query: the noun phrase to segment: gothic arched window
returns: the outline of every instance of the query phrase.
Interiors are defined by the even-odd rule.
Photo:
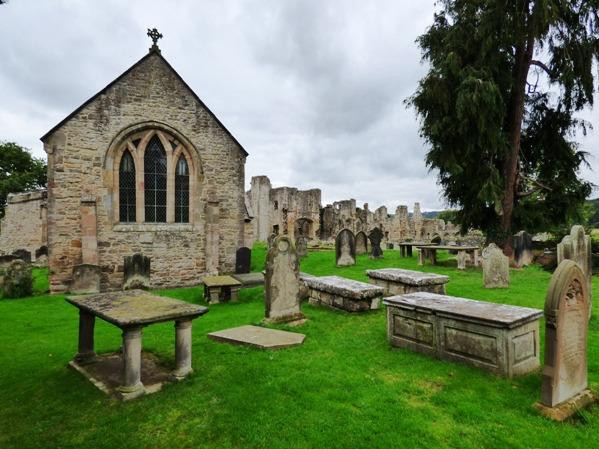
[[[166,223],[167,195],[167,162],[165,150],[158,136],[154,135],[149,142],[146,149],[144,157],[144,183],[145,205],[145,222]]]
[[[119,168],[119,221],[125,223],[136,222],[136,190],[135,167],[133,157],[129,151],[125,151],[122,156]]]
[[[177,162],[175,174],[175,222],[180,223],[185,223],[189,222],[189,171],[187,162],[184,156],[181,154]]]

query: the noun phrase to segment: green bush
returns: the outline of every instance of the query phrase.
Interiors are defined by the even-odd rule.
[[[33,293],[33,279],[31,267],[21,260],[14,260],[7,268],[4,275],[4,284],[2,289],[3,297],[6,298],[19,298],[29,296]]]

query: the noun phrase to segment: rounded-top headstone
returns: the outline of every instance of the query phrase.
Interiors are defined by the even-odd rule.
[[[299,264],[294,245],[287,236],[278,236],[273,239],[267,254],[265,277],[265,312],[266,320],[280,322],[297,320],[303,317],[300,308]]]
[[[587,388],[588,384],[587,375],[587,349],[588,315],[590,298],[585,275],[579,265],[571,260],[564,260],[559,265],[552,277],[546,299],[544,311],[546,320],[545,345],[545,365],[543,370],[542,381],[541,401],[545,406],[553,407],[577,395]]]
[[[355,265],[356,261],[356,247],[354,233],[348,229],[342,229],[338,234],[335,241],[336,253],[336,266],[348,266]]]

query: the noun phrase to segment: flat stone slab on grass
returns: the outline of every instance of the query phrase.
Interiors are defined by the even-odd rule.
[[[305,335],[303,334],[249,325],[246,325],[238,327],[210,333],[209,332],[208,337],[217,341],[250,346],[262,349],[281,349],[301,345],[305,339]]]
[[[207,276],[201,279],[205,286],[210,287],[220,287],[233,286],[237,286],[241,285],[241,282],[231,276],[224,275],[222,276]]]
[[[260,272],[251,272],[253,273],[236,274],[232,276],[234,278],[242,284],[242,287],[251,287],[260,285],[264,285],[264,274]]]

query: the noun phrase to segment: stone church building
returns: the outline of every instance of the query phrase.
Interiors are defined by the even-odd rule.
[[[123,262],[125,256],[141,253],[151,258],[151,286],[156,287],[198,284],[204,274],[234,271],[236,249],[243,246],[249,220],[244,202],[244,172],[247,153],[241,145],[184,81],[162,55],[154,44],[148,54],[41,137],[48,159],[47,234],[51,292],[68,291],[76,265],[85,264],[100,266],[102,290],[121,288],[123,283]]]

